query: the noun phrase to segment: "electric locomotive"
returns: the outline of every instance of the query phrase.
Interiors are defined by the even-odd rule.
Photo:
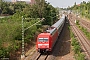
[[[62,15],[61,19],[59,20],[49,28],[45,31],[47,32],[40,33],[37,38],[36,43],[36,50],[41,53],[44,52],[52,51],[53,47],[55,44],[62,29],[64,25],[65,19],[65,15]]]

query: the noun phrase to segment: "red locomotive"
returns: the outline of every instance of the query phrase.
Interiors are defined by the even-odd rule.
[[[52,51],[52,49],[56,42],[61,31],[64,25],[65,19],[65,15],[62,15],[61,19],[54,24],[49,28],[47,28],[49,29],[45,31],[47,32],[41,33],[39,34],[37,38],[36,47],[37,51],[41,53],[44,52]]]

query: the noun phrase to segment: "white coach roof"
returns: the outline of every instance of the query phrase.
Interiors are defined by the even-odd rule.
[[[61,26],[65,19],[65,15],[63,14],[59,21],[58,21],[54,24],[51,26],[58,28]]]

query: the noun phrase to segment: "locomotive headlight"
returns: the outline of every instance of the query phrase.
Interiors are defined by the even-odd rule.
[[[41,48],[39,47],[43,45],[42,44],[38,44],[38,48]]]
[[[45,44],[45,47],[48,48],[49,48],[49,44]]]

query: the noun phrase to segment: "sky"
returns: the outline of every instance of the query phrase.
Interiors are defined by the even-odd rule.
[[[54,7],[58,7],[65,8],[69,6],[73,6],[75,2],[78,4],[79,4],[83,1],[87,1],[86,2],[90,1],[90,0],[45,0],[51,3],[50,4],[54,6]]]
[[[90,0],[45,0],[55,7],[65,8],[69,6],[73,6],[75,2],[78,4],[79,4],[83,1],[87,1],[86,2],[90,1]],[[31,1],[29,0],[21,0],[24,1]],[[5,0],[8,1],[12,1],[10,0]]]

